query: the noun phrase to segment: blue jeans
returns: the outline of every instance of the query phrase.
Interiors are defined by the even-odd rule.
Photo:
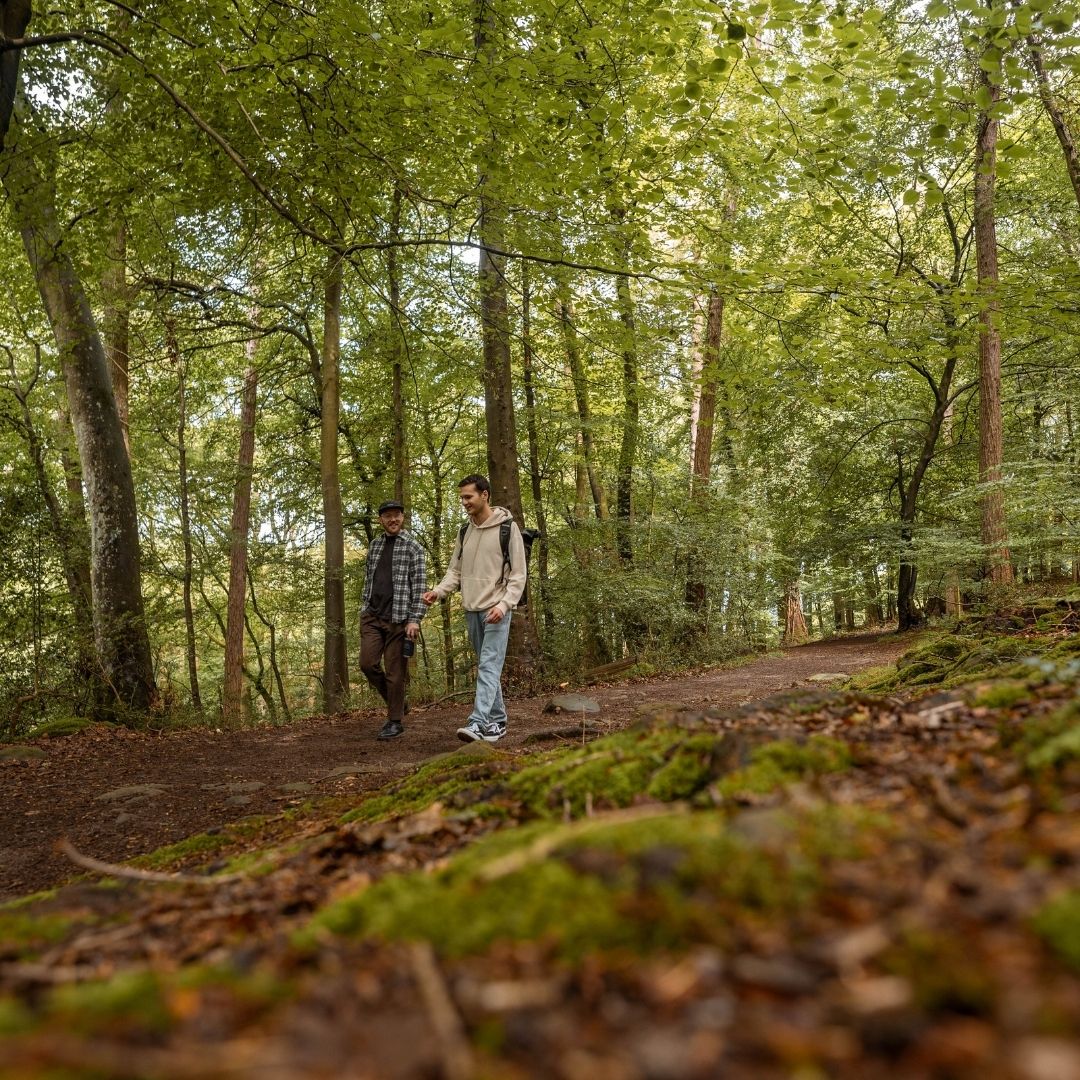
[[[500,682],[501,673],[506,653],[512,612],[507,612],[499,623],[486,623],[487,611],[465,611],[469,639],[477,658],[477,675],[474,707],[466,723],[477,721],[483,723],[505,723],[507,718]]]

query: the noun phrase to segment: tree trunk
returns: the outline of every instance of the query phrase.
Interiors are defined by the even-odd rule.
[[[504,248],[504,211],[492,189],[490,178],[482,165],[478,180],[479,198],[478,234],[481,246],[478,273],[480,312],[483,340],[485,408],[488,470],[492,504],[507,508],[521,527],[524,523],[519,479],[513,392],[505,256],[498,253]],[[519,682],[524,681],[535,671],[539,658],[538,639],[530,611],[526,609],[512,620],[507,655],[508,674]],[[494,6],[486,0],[477,0],[476,51],[479,63],[486,69],[491,65],[497,23]],[[494,162],[503,151],[493,138],[487,150]]]
[[[409,472],[406,419],[403,395],[404,328],[401,318],[400,284],[397,258],[398,248],[392,244],[387,250],[387,267],[389,298],[391,313],[392,405],[394,497],[405,506],[406,522],[409,514]],[[393,206],[391,226],[391,239],[396,242],[400,236],[401,205],[402,195],[400,184],[395,184],[393,195]]]
[[[550,595],[548,531],[544,502],[542,496],[533,358],[533,347],[531,331],[531,293],[528,263],[522,261],[522,328],[523,376],[526,407],[526,423],[529,451],[531,489],[535,516],[540,536],[537,543],[537,574],[540,601],[546,640],[550,642],[555,624]]]
[[[340,321],[342,278],[342,260],[336,252],[328,255],[324,293],[324,329],[321,365],[321,436],[320,469],[325,533],[323,711],[327,714],[337,714],[347,706],[349,694],[348,653],[346,626],[344,576],[344,532],[338,456],[338,434],[340,407]]]
[[[187,662],[192,705],[197,710],[202,711],[202,701],[198,677],[197,646],[192,598],[193,556],[190,521],[186,439],[186,375],[175,329],[175,320],[170,317],[166,319],[167,349],[177,371],[178,391],[178,405],[177,442],[181,537],[183,549],[183,574],[182,578]]]
[[[245,614],[245,589],[247,573],[247,554],[254,456],[258,374],[255,362],[255,340],[247,343],[248,366],[245,372],[241,406],[238,460],[230,532],[231,540],[222,700],[223,720],[229,724],[241,724],[244,718],[243,677]]]
[[[248,566],[248,579],[251,607],[254,612],[269,634],[269,663],[279,697],[284,718],[287,723],[292,718],[277,658],[276,625],[264,615],[259,606],[256,595],[254,579]],[[271,695],[265,689],[262,678],[263,668],[261,653],[259,651],[259,677],[256,681],[256,687],[267,704],[272,721],[276,721],[276,709]],[[248,631],[258,651],[258,641],[248,626]]]
[[[785,584],[784,603],[784,620],[783,643],[787,645],[797,644],[808,639],[808,631],[802,609],[799,582],[796,577]]]
[[[695,421],[692,433],[691,488],[691,504],[699,510],[706,504],[710,488],[713,439],[717,390],[719,379],[719,352],[723,326],[724,298],[714,289],[709,299],[702,350],[701,381],[696,400]],[[703,624],[707,603],[707,587],[704,578],[704,554],[698,545],[691,551],[685,601]]]
[[[1041,102],[1053,126],[1064,155],[1068,175],[1079,207],[1080,205],[1080,162],[1074,137],[1062,110],[1054,96],[1046,72],[1041,45],[1037,35],[1029,35],[1027,39],[1029,53],[1036,76]]]
[[[435,472],[432,541],[432,564],[434,581],[441,580],[446,568],[441,561],[444,504],[443,503],[443,488],[444,478],[441,474],[433,446],[429,446],[433,468]],[[453,651],[454,646],[450,608],[446,601],[439,604],[440,612],[444,662],[445,683],[447,692],[454,692],[456,681]]]
[[[23,428],[40,495],[46,507],[60,557],[73,615],[73,642],[75,650],[75,672],[77,683],[90,689],[95,683],[95,669],[93,653],[94,632],[91,599],[90,566],[85,553],[85,518],[74,516],[58,499],[48,476],[44,446],[39,436],[26,393],[16,386],[12,364],[13,382],[8,388],[14,395],[20,407]],[[87,693],[85,698],[77,692],[73,699],[74,712],[79,716],[85,711],[86,700],[93,701],[97,693]],[[81,510],[81,493],[77,508]]]
[[[1009,549],[1003,493],[1001,489],[1003,450],[1001,398],[1001,338],[997,323],[1000,313],[994,196],[996,173],[996,150],[999,122],[990,112],[1000,96],[1000,87],[983,71],[982,84],[989,90],[991,105],[979,114],[975,167],[974,218],[979,291],[984,295],[979,316],[979,482],[985,486],[981,499],[981,531],[988,576],[995,584],[1006,585],[1013,581],[1013,573]]]
[[[63,233],[56,215],[51,184],[42,176],[29,146],[9,145],[2,158],[3,182],[52,328],[64,374],[68,401],[86,483],[90,527],[92,588],[96,651],[104,688],[100,709],[104,715],[144,714],[157,697],[141,592],[141,563],[136,505],[130,467],[102,343],[80,279],[63,246]],[[8,145],[24,140],[7,138]]]
[[[616,519],[617,545],[620,558],[626,565],[633,561],[632,527],[633,523],[633,474],[639,435],[639,392],[638,363],[634,304],[628,277],[624,273],[616,276],[617,306],[622,327],[623,397],[622,437],[617,467],[616,484]],[[624,241],[622,254],[624,263],[629,263],[629,241]]]
[[[578,442],[581,448],[584,468],[597,520],[604,520],[607,516],[607,508],[596,470],[587,382],[579,348],[569,288],[560,281],[558,313],[564,348],[569,366],[574,393],[579,425]]]
[[[865,625],[867,629],[880,627],[884,622],[885,618],[881,603],[880,588],[876,566],[871,565],[863,567],[863,579],[866,592],[865,617]]]

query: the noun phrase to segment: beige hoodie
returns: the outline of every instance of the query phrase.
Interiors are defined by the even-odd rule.
[[[503,581],[503,562],[498,526],[512,515],[503,507],[494,506],[488,519],[479,527],[470,520],[462,545],[456,543],[447,574],[433,590],[441,600],[460,588],[464,608],[468,611],[487,611],[497,605],[506,613],[519,601],[525,587],[527,575],[523,540],[518,525],[512,523],[509,550],[511,564],[507,579]]]

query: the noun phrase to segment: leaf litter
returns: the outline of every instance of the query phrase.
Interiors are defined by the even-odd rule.
[[[886,696],[858,689],[791,691],[737,709],[652,705],[626,729],[588,743],[529,755],[449,755],[372,794],[325,804],[306,817],[272,820],[251,832],[246,853],[201,867],[215,883],[90,880],[0,909],[0,1077],[493,1077],[626,1078],[915,1077],[1071,1080],[1080,1076],[1080,780],[1078,673],[1060,650],[1076,643],[1054,626],[1052,660],[1003,670],[999,648],[990,669],[948,689],[910,692],[896,677]],[[957,649],[938,649],[941,666],[956,667]]]

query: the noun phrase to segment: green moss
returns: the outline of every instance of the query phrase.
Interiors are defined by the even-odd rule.
[[[4,902],[0,904],[0,914],[21,909],[28,906],[54,898],[57,894],[58,889],[49,889],[29,894]]]
[[[69,934],[76,920],[64,915],[54,914],[35,915],[10,911],[0,913],[0,947],[4,952],[22,957],[31,955],[42,948],[59,941]]]
[[[358,806],[342,815],[341,821],[373,822],[414,813],[436,802],[451,806],[463,807],[481,800],[475,792],[486,787],[513,765],[501,754],[484,760],[471,753],[460,752],[439,758],[419,768],[412,776],[391,785],[380,793],[367,798]]]
[[[21,1001],[8,997],[0,997],[0,1037],[16,1035],[30,1030],[34,1025],[34,1018],[32,1013]]]
[[[923,929],[910,929],[893,949],[883,956],[882,963],[887,970],[904,978],[913,986],[916,1003],[930,1013],[959,1013],[965,1015],[985,1015],[992,1009],[994,997],[993,980],[967,950],[963,941],[958,937]]]
[[[195,855],[203,855],[215,852],[232,842],[232,837],[223,832],[214,834],[202,833],[130,860],[130,864],[143,869],[164,870]]]
[[[60,738],[77,734],[92,725],[93,721],[85,717],[64,717],[46,723],[38,727],[31,733],[32,737]]]
[[[388,878],[321,911],[297,939],[308,947],[326,934],[389,939],[427,939],[447,955],[475,954],[501,939],[548,941],[570,959],[595,949],[629,949],[640,952],[681,948],[696,942],[724,943],[733,924],[765,914],[795,913],[811,902],[819,886],[821,859],[844,845],[849,853],[866,821],[837,811],[789,817],[784,824],[784,843],[765,846],[728,827],[721,813],[712,811],[621,821],[587,819],[566,825],[542,822],[493,835],[457,857],[441,872]]]
[[[855,691],[873,693],[885,693],[895,689],[898,683],[898,673],[895,665],[883,665],[865,669],[850,677],[846,685],[850,689]]]
[[[115,1023],[128,1027],[134,1027],[159,1031],[167,1029],[171,1021],[157,977],[148,972],[121,973],[107,981],[60,987],[53,991],[48,1003],[48,1012],[78,1032],[93,1032]]]
[[[1007,679],[997,681],[990,685],[979,690],[975,697],[973,705],[990,708],[1010,708],[1031,698],[1032,690],[1028,683],[1024,681]]]
[[[1047,716],[1034,718],[1023,725],[1020,740],[1026,766],[1032,770],[1040,770],[1063,765],[1071,761],[1080,760],[1080,701],[1074,700]]]
[[[295,989],[293,982],[278,977],[269,970],[241,971],[226,965],[210,965],[191,968],[178,972],[172,981],[178,989],[201,990],[209,988],[226,988],[239,1001],[249,1006],[261,1007],[274,1005],[290,997]]]
[[[1080,889],[1072,889],[1061,894],[1049,902],[1038,912],[1033,921],[1033,927],[1046,944],[1072,968],[1080,973]]]

